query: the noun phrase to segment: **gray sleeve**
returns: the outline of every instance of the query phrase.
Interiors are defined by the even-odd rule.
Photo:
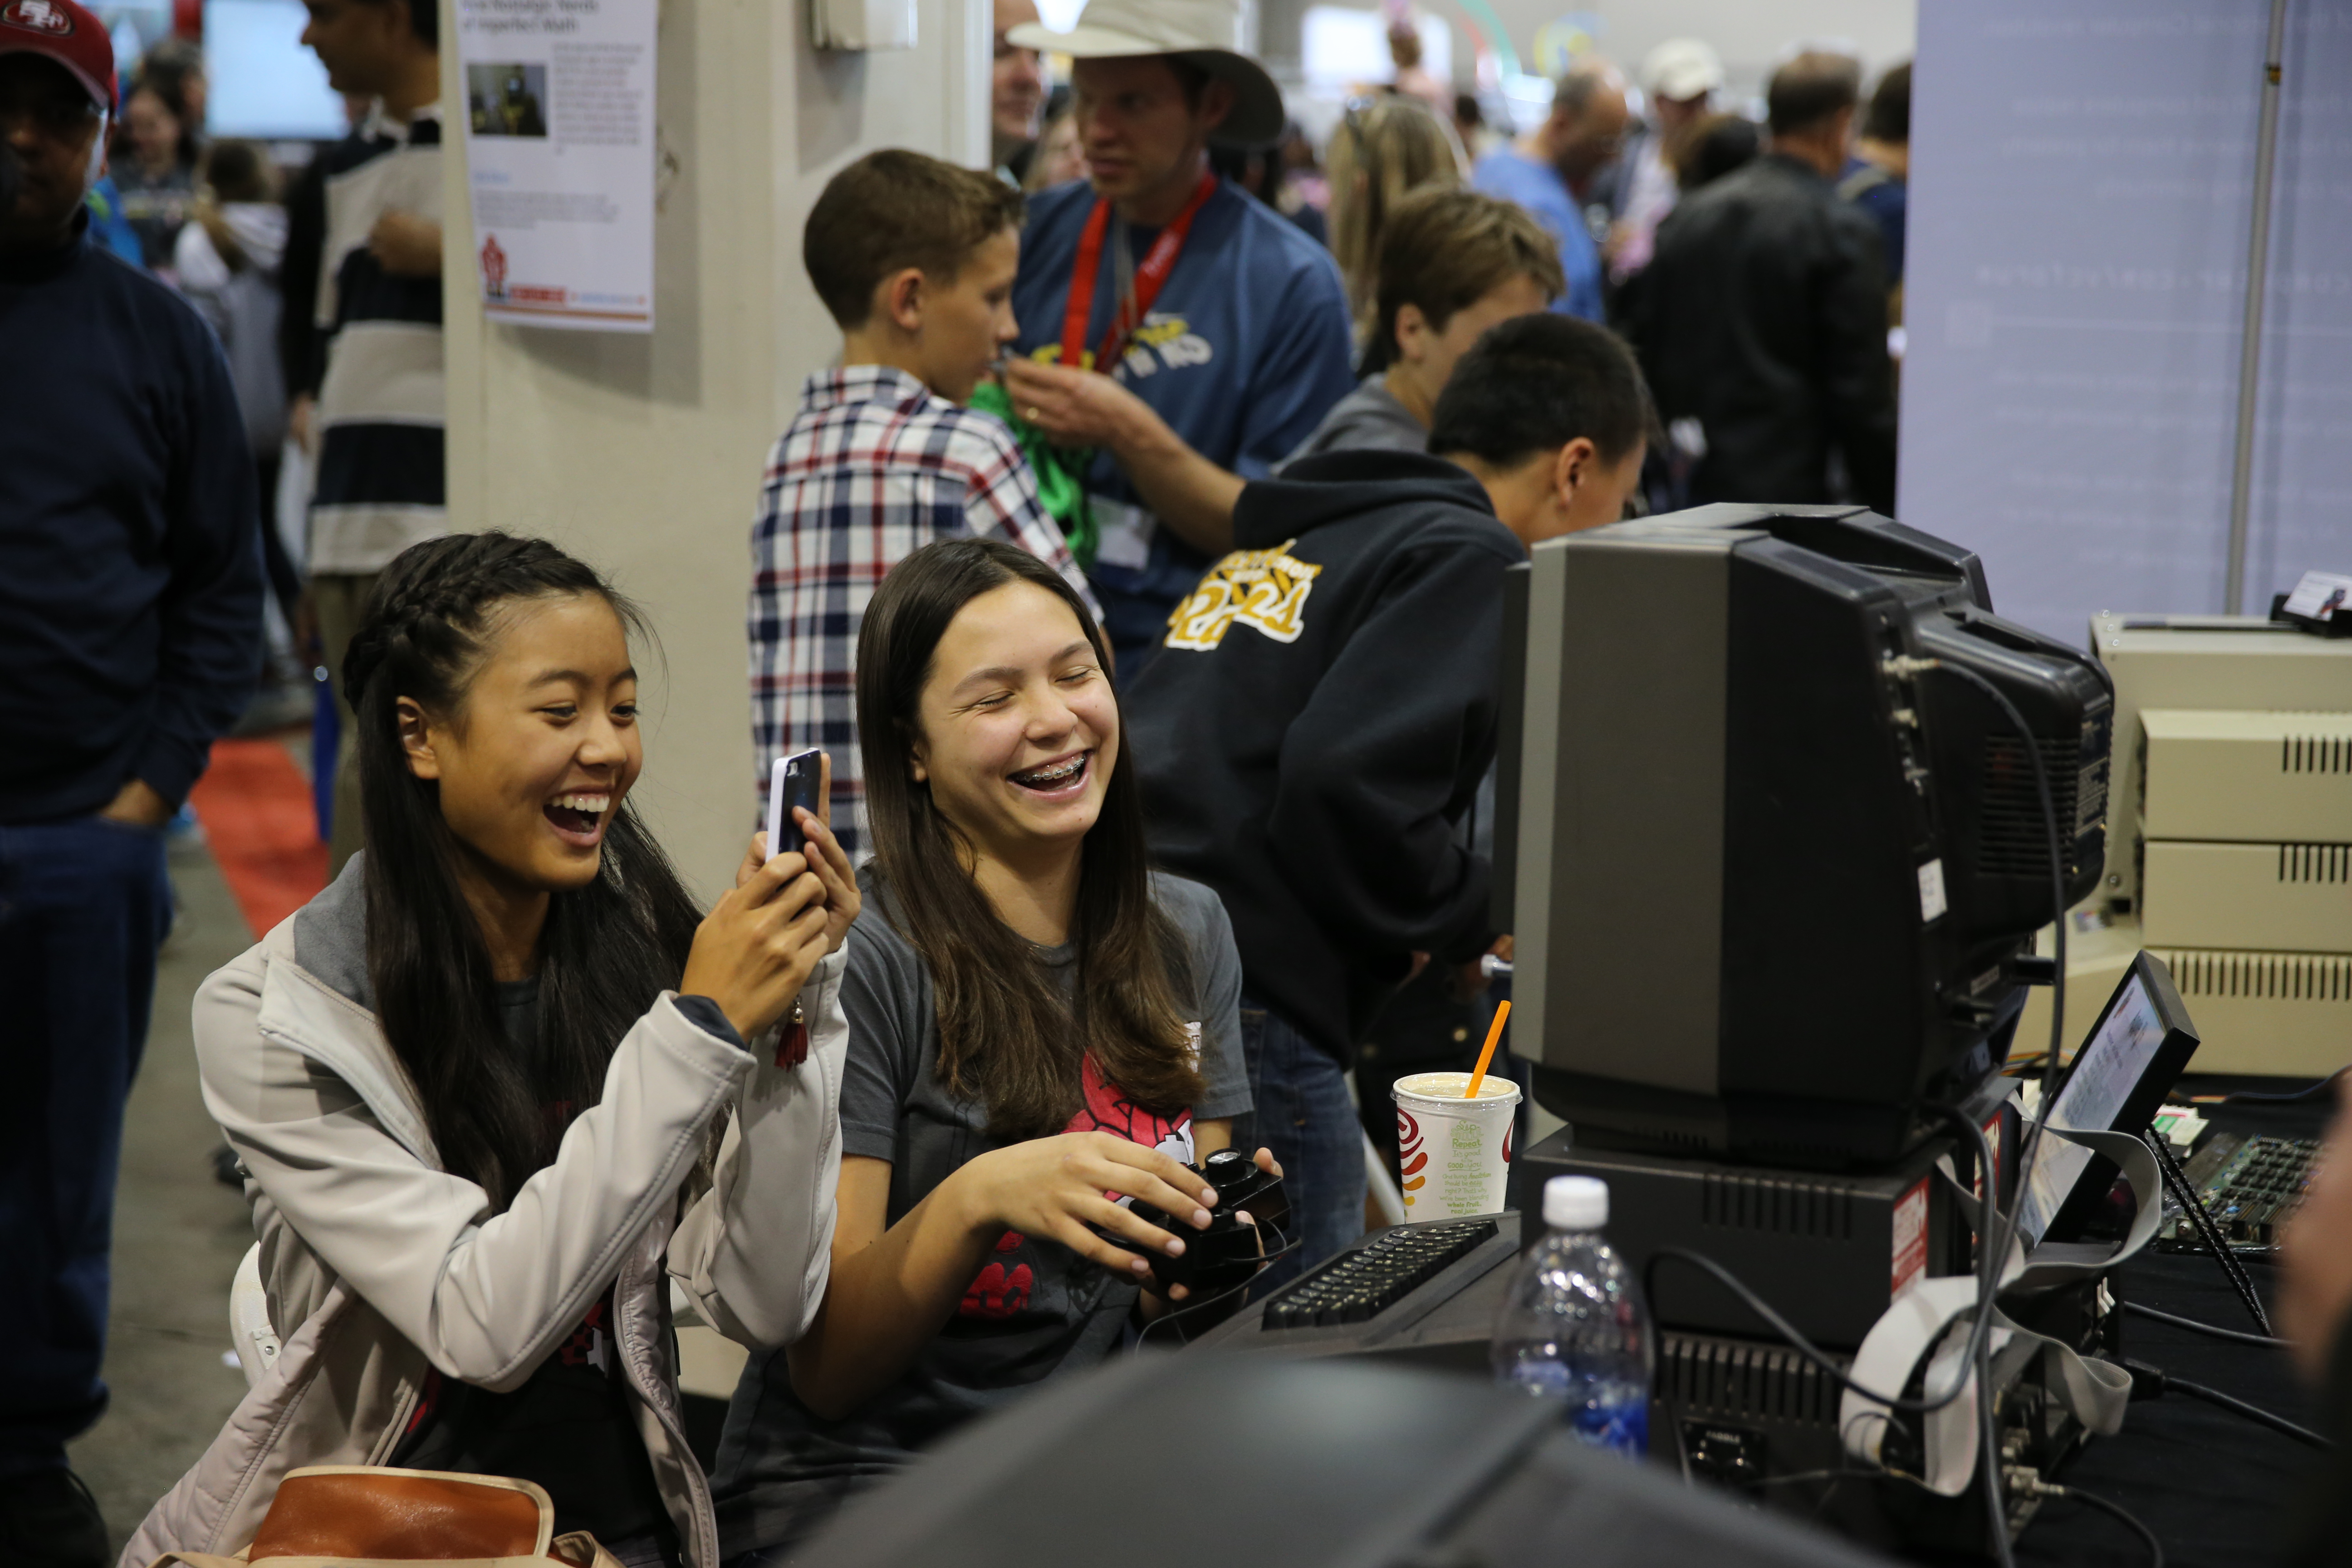
[[[895,1162],[903,1110],[914,1092],[921,1068],[924,1043],[930,1027],[929,995],[918,957],[870,906],[850,933],[841,996],[850,1032],[838,1106],[844,1154]]]
[[[1206,1085],[1202,1100],[1192,1108],[1197,1120],[1223,1119],[1245,1113],[1253,1107],[1238,1017],[1243,972],[1227,913],[1214,892],[1199,884],[1171,878],[1162,883],[1170,891],[1169,906],[1185,937],[1192,960],[1202,1035],[1199,1067]]]

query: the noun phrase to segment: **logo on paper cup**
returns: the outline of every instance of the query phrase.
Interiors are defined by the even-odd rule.
[[[1484,1141],[1476,1125],[1465,1120],[1458,1120],[1454,1122],[1450,1136],[1451,1146],[1457,1152],[1475,1153],[1483,1145]]]
[[[1428,1154],[1423,1148],[1420,1127],[1415,1118],[1400,1107],[1397,1112],[1400,1151],[1401,1184],[1409,1207],[1415,1202],[1413,1195],[1425,1185]]]

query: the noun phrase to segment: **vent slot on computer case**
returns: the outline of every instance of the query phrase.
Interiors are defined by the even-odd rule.
[[[2341,884],[2352,880],[2352,846],[2337,844],[2283,844],[2278,847],[2278,880],[2282,882]]]
[[[1729,1417],[1828,1426],[1833,1435],[1843,1389],[1838,1383],[1791,1349],[1729,1339],[1667,1332],[1661,1335],[1656,1371],[1656,1394],[1682,1410]],[[1847,1358],[1836,1357],[1841,1368],[1851,1365]]]
[[[1701,1183],[1701,1220],[1707,1226],[1845,1241],[1853,1236],[1853,1212],[1851,1191],[1825,1184],[1789,1180],[1764,1173],[1710,1172]]]

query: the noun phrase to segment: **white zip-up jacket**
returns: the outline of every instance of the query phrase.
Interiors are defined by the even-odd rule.
[[[776,1068],[770,1039],[748,1051],[698,1026],[666,993],[618,1044],[598,1104],[574,1119],[553,1163],[526,1182],[506,1212],[494,1215],[481,1187],[441,1169],[417,1100],[366,1002],[362,855],[329,889],[204,984],[193,1008],[205,1101],[245,1165],[271,1325],[282,1346],[200,1460],[153,1509],[122,1551],[121,1568],[143,1568],[167,1551],[234,1553],[249,1542],[284,1473],[310,1464],[384,1464],[415,1412],[427,1371],[501,1392],[520,1386],[613,1286],[614,1342],[650,1462],[688,1564],[719,1568],[709,1486],[680,1423],[664,1263],[715,1328],[755,1350],[797,1339],[827,1285],[840,1152],[836,1105],[848,1031],[838,995],[844,954],[830,953],[803,989],[812,1047],[800,1066]],[[715,1117],[727,1124],[709,1189],[687,1194]]]

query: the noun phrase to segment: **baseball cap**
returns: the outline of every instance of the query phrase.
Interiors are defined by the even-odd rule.
[[[1723,85],[1726,74],[1716,52],[1702,39],[1675,37],[1658,45],[1645,57],[1641,72],[1641,86],[1648,96],[1681,101],[1714,91]]]
[[[47,56],[66,68],[90,94],[101,110],[111,113],[116,98],[116,72],[113,47],[105,26],[77,0],[0,0],[0,54],[30,53]]]

